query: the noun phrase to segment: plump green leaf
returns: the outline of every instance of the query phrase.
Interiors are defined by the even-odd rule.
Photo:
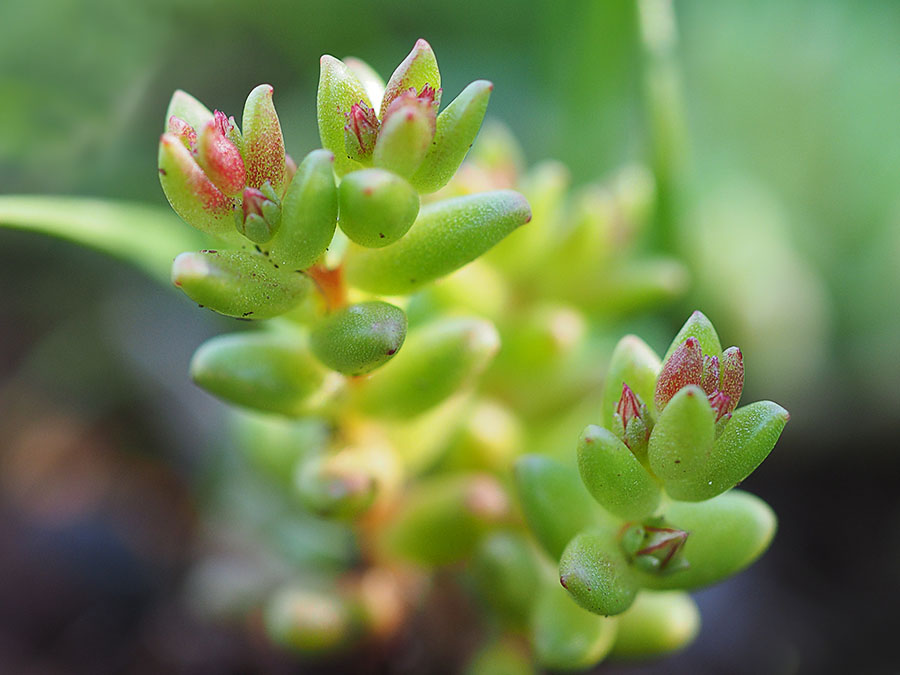
[[[592,613],[608,616],[619,614],[628,609],[634,601],[639,585],[617,540],[615,529],[582,532],[574,537],[566,547],[560,560],[560,582],[578,604]]]
[[[768,548],[776,529],[776,518],[770,507],[761,499],[740,490],[733,490],[706,501],[697,503],[673,502],[665,509],[665,518],[675,526],[690,533],[681,553],[690,566],[669,575],[650,575],[635,571],[642,585],[652,588],[689,590],[709,585],[730,577],[750,565]]]
[[[334,236],[338,211],[338,199],[333,172],[334,155],[326,150],[314,150],[307,155],[299,166],[283,198],[282,205],[281,225],[275,236],[266,246],[272,262],[293,270],[306,269],[315,263],[325,251]]]
[[[617,344],[611,357],[604,383],[601,414],[602,425],[609,429],[613,429],[615,408],[622,394],[623,383],[628,385],[640,398],[645,405],[652,407],[657,374],[661,365],[659,357],[649,345],[635,335],[626,335]]]
[[[199,133],[205,123],[213,119],[213,113],[202,103],[194,97],[186,92],[179,89],[174,92],[169,104],[166,114],[164,128],[168,130],[168,123],[170,118],[174,116],[182,120],[192,127],[195,131]]]
[[[533,545],[524,534],[508,531],[498,531],[484,538],[479,545],[472,562],[471,572],[480,595],[507,624],[514,628],[520,629],[527,626],[535,600],[535,591],[541,584],[552,580],[552,574],[548,580],[548,570],[544,568]]]
[[[431,193],[446,185],[456,172],[476,138],[485,115],[493,84],[484,80],[478,80],[469,85],[438,115],[435,135],[430,148],[419,168],[410,180],[414,187],[421,193]]]
[[[677,479],[665,485],[671,497],[686,501],[699,501],[709,499],[737,485],[753,472],[769,454],[774,447],[789,418],[788,412],[776,403],[769,401],[761,401],[747,405],[735,411],[709,453],[709,457],[701,472],[691,479]]]
[[[531,531],[553,560],[558,560],[569,541],[579,532],[587,528],[598,527],[616,527],[617,521],[597,505],[585,488],[575,468],[540,455],[524,455],[515,464],[515,478],[518,497],[523,513]]]
[[[615,642],[610,653],[611,658],[633,659],[659,657],[683,649],[695,639],[700,627],[700,615],[697,605],[687,593],[674,591],[668,592],[641,591],[630,608],[616,618],[618,628]]]
[[[600,662],[612,647],[617,629],[616,620],[590,613],[578,606],[566,592],[554,583],[540,588],[536,606],[532,617],[531,638],[537,660],[544,667],[556,670],[581,670],[589,668]]]
[[[339,187],[339,224],[343,232],[353,241],[362,246],[372,248],[382,248],[395,242],[405,235],[413,224],[419,211],[419,196],[407,181],[392,172],[383,169],[373,168],[353,172],[345,176]]]
[[[195,302],[227,316],[250,319],[265,319],[285,313],[303,300],[313,290],[313,282],[304,274],[276,267],[262,255],[244,250],[209,250],[182,253],[173,261],[171,276],[173,283]]]
[[[317,95],[317,114],[320,139],[324,148],[331,151],[335,155],[334,170],[339,177],[349,172],[362,168],[362,164],[347,156],[345,145],[345,135],[344,128],[347,123],[347,115],[354,104],[363,103],[366,107],[371,108],[371,103],[362,84],[353,72],[341,61],[329,55],[322,55],[320,62],[320,76]]]
[[[530,208],[523,196],[513,191],[501,190],[440,201],[422,208],[414,225],[402,239],[383,249],[349,248],[346,257],[346,275],[350,284],[367,291],[384,294],[400,294],[413,292],[422,286],[459,268],[478,257],[516,228],[530,220]]]
[[[418,39],[412,50],[396,69],[386,84],[380,110],[379,117],[384,118],[385,113],[395,98],[413,88],[418,95],[427,84],[437,92],[441,89],[441,78],[434,52],[428,42],[423,39]]]
[[[218,336],[207,341],[195,352],[190,365],[190,374],[195,383],[214,395],[232,403],[254,409],[290,415],[298,415],[317,405],[325,383],[325,369],[311,356],[300,335],[263,332],[253,332]]]
[[[704,356],[715,356],[721,359],[722,348],[716,330],[708,318],[701,311],[694,311],[676,335],[662,360],[667,361],[674,351],[689,337],[697,337]]]
[[[705,392],[697,386],[691,385],[681,389],[668,403],[659,418],[650,436],[648,448],[648,460],[653,471],[668,487],[669,481],[696,481],[705,469],[715,436],[715,414],[708,401]]]
[[[373,153],[372,160],[375,166],[391,171],[405,178],[411,177],[421,164],[427,153],[435,133],[435,119],[433,105],[429,102],[411,101],[401,105],[399,100],[382,124]]]
[[[356,401],[360,410],[370,414],[389,417],[408,417],[422,413],[470,385],[475,378],[482,373],[499,349],[499,335],[491,323],[483,319],[465,318],[445,318],[417,329],[410,334],[404,347],[394,359],[371,375],[355,389]]]
[[[583,432],[578,443],[578,467],[585,486],[597,501],[609,512],[626,519],[639,519],[652,514],[658,506],[660,499],[660,488],[625,444],[609,430],[590,424]]]
[[[308,455],[302,458],[296,467],[294,477],[295,492],[304,506],[318,516],[332,518],[352,518],[366,511],[372,504],[376,495],[377,481],[365,465],[345,460],[346,455],[323,452]]]
[[[440,476],[418,482],[404,498],[395,519],[387,524],[381,534],[381,546],[390,554],[424,566],[433,566],[453,563],[470,557],[484,534],[509,518],[509,501],[500,484],[485,475],[465,475],[461,476]]]
[[[383,301],[369,301],[346,306],[319,321],[312,329],[310,335],[310,345],[314,355],[328,367],[348,375],[359,375],[367,373],[389,361],[400,348],[405,339],[407,326],[406,314],[399,308]]]

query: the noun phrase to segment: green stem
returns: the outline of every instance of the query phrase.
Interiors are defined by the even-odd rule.
[[[137,267],[156,280],[168,285],[172,261],[179,252],[201,248],[207,242],[203,236],[186,225],[164,208],[141,204],[89,198],[34,195],[2,195],[0,199],[0,226],[53,236],[86,246],[120,259]]]
[[[677,29],[671,0],[640,0],[637,5],[641,37],[645,55],[644,72],[645,98],[651,142],[651,160],[657,184],[657,202],[653,248],[671,253],[679,250],[678,225],[682,215],[684,187],[687,170],[688,138],[685,116],[681,77],[676,56]]]

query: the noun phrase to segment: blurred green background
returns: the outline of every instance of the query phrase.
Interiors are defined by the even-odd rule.
[[[844,0],[714,3],[677,1],[679,61],[689,142],[680,214],[671,246],[693,275],[688,296],[662,314],[674,330],[695,306],[712,318],[726,343],[742,345],[748,366],[748,398],[773,398],[794,414],[786,436],[762,471],[775,477],[757,488],[763,495],[792,493],[782,508],[771,498],[785,525],[778,545],[801,548],[834,532],[817,520],[814,538],[805,518],[823,518],[814,509],[791,511],[790,501],[823,499],[885,528],[841,531],[858,542],[877,535],[889,561],[900,551],[896,490],[900,357],[900,3]],[[230,114],[239,113],[248,90],[262,81],[273,84],[289,152],[297,158],[316,146],[315,95],[320,54],[361,56],[386,76],[419,36],[427,38],[437,52],[446,91],[455,93],[474,78],[495,82],[489,114],[509,124],[522,143],[530,163],[550,157],[567,163],[577,184],[601,177],[627,161],[649,162],[652,153],[642,55],[631,1],[461,0],[454,2],[344,2],[200,0],[41,0],[0,3],[0,192],[95,196],[165,206],[154,163],[168,97],[177,87]],[[19,464],[30,434],[70,424],[96,440],[66,456],[76,468],[106,445],[126,453],[100,453],[112,485],[123,471],[148,495],[177,494],[187,501],[187,477],[216,430],[216,408],[187,383],[186,366],[193,347],[226,324],[118,262],[35,234],[0,230],[0,429],[4,434],[5,499],[14,503],[26,478],[45,491],[46,473]],[[841,558],[828,551],[784,563],[795,572],[824,563],[841,580]],[[806,634],[784,647],[786,663],[810,664],[801,646],[820,642]],[[175,582],[187,545],[162,560],[164,589]],[[130,464],[161,456],[168,460],[158,472],[137,477]],[[94,515],[117,503],[112,488],[95,487]],[[132,506],[139,522],[149,517],[162,540],[168,517]],[[72,510],[32,504],[27,490],[17,497],[67,523]],[[66,466],[54,466],[54,489],[65,491]],[[101,520],[110,532],[144,530]]]

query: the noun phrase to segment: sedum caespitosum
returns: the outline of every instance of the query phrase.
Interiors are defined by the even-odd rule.
[[[517,145],[505,129],[493,124],[463,163],[481,125],[493,85],[476,80],[441,111],[441,79],[431,47],[421,39],[386,83],[362,60],[322,57],[317,103],[321,149],[311,151],[297,166],[286,153],[269,86],[252,91],[239,126],[180,91],[173,98],[160,148],[160,181],[175,211],[216,243],[176,258],[171,278],[192,300],[224,315],[259,320],[255,329],[213,338],[197,349],[190,371],[197,385],[237,407],[230,416],[238,466],[223,471],[221,509],[227,545],[195,570],[198,597],[213,597],[221,615],[256,613],[271,641],[301,653],[334,652],[368,639],[390,639],[432,596],[434,579],[450,579],[458,591],[475,599],[498,635],[469,668],[490,667],[491,659],[563,669],[588,668],[607,656],[663,655],[689,644],[699,628],[696,606],[680,589],[708,583],[741,566],[744,553],[714,554],[723,533],[685,539],[681,527],[710,521],[709,512],[675,509],[650,471],[650,449],[651,414],[636,422],[631,410],[655,404],[658,358],[642,346],[633,362],[614,357],[609,373],[651,367],[626,377],[636,395],[623,403],[600,386],[605,370],[595,355],[608,344],[612,321],[679,295],[687,275],[678,261],[641,252],[640,240],[656,198],[653,178],[642,166],[625,167],[608,179],[573,191],[564,165],[549,161],[526,171]],[[552,459],[573,443],[572,420],[601,401],[629,417],[621,435],[612,426],[615,410],[581,438],[606,450],[586,463],[612,483],[598,504],[572,467]],[[609,618],[588,612],[571,598],[599,572],[619,615]],[[653,565],[675,569],[691,551],[717,561],[692,573],[690,584],[670,586]],[[253,552],[250,579],[223,577],[215,561],[231,556],[246,563],[247,548],[232,541],[234,529]],[[719,356],[719,394],[734,387],[733,356]],[[559,585],[559,558],[572,563],[567,592]],[[726,470],[709,465],[714,484],[726,481]],[[671,489],[690,488],[684,477],[675,474]],[[741,518],[741,499],[724,505]],[[622,523],[629,523],[627,542],[619,543]]]

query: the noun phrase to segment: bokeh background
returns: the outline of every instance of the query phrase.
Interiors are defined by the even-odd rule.
[[[682,212],[665,246],[687,264],[692,282],[685,296],[656,315],[672,331],[697,306],[714,320],[725,343],[742,345],[748,365],[748,399],[771,397],[794,415],[777,450],[744,486],[772,503],[782,523],[774,545],[761,562],[731,582],[698,595],[705,626],[695,646],[665,663],[600,667],[611,673],[895,673],[892,621],[900,595],[900,458],[900,87],[900,3],[844,0],[726,3],[677,1],[677,46],[687,138]],[[332,668],[297,664],[241,631],[203,620],[187,608],[180,593],[202,523],[198,505],[212,456],[222,438],[222,406],[189,384],[186,372],[191,352],[201,341],[230,325],[126,264],[60,240],[0,228],[0,671],[12,673],[129,672],[286,672]],[[477,77],[495,82],[489,115],[506,123],[520,139],[529,163],[552,157],[569,165],[575,184],[602,177],[626,162],[648,162],[652,154],[643,58],[632,3],[624,0],[399,2],[179,0],[38,0],[0,3],[0,192],[91,196],[165,206],[155,169],[156,145],[172,89],[186,89],[211,106],[236,114],[254,84],[272,83],[289,151],[297,158],[316,146],[315,95],[320,54],[358,55],[387,76],[419,36],[428,38],[438,55],[446,91],[455,92]],[[387,660],[352,654],[340,667],[378,673]]]

